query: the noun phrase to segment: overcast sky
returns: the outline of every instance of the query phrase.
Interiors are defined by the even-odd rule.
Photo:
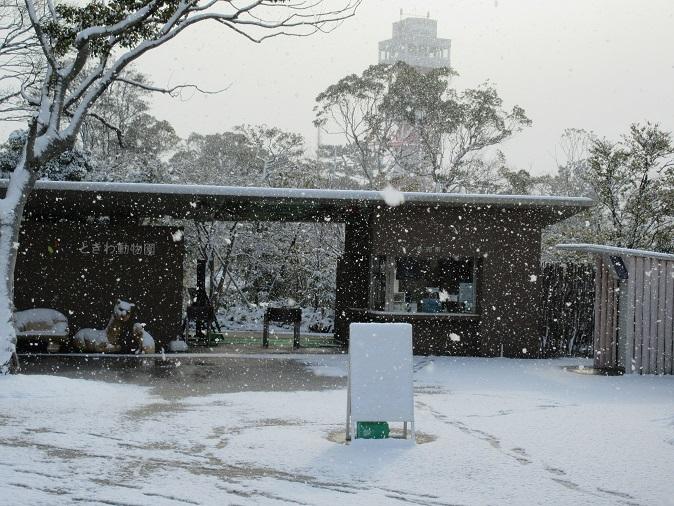
[[[377,41],[391,37],[391,23],[399,19],[399,9],[438,19],[439,36],[452,39],[451,64],[461,75],[454,82],[458,88],[475,86],[487,79],[494,83],[507,106],[522,105],[534,125],[501,146],[512,166],[538,173],[554,171],[560,135],[568,127],[584,128],[612,138],[625,131],[631,122],[648,120],[661,123],[666,129],[674,129],[674,2],[665,0],[365,0],[358,13],[331,33],[304,38],[272,39],[258,46],[216,25],[200,26],[144,58],[138,68],[149,74],[157,85],[170,85],[190,81],[209,89],[230,88],[217,96],[195,96],[183,101],[161,96],[154,99],[154,115],[169,121],[183,137],[192,132],[209,133],[223,131],[241,123],[266,124],[302,133],[314,150],[317,134],[311,123],[315,96],[344,75],[362,72],[367,66],[377,62]]]

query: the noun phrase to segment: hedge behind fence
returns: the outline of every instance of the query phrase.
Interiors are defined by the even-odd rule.
[[[549,263],[542,266],[542,304],[541,355],[545,357],[564,356],[592,356],[594,293],[594,283],[595,269],[592,264],[558,263]]]

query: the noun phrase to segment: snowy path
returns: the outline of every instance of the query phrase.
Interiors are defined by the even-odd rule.
[[[365,504],[430,505],[471,504],[568,504],[579,501],[591,504],[669,505],[674,497],[674,377],[602,377],[578,375],[560,369],[560,362],[494,359],[420,358],[415,362],[416,412],[421,444],[415,446],[403,441],[357,441],[348,446],[335,442],[343,428],[346,394],[344,389],[310,391],[244,392],[167,398],[147,387],[50,376],[24,375],[0,379],[0,504],[49,504],[168,505],[211,504]],[[314,365],[300,369],[308,380],[343,374],[344,356],[306,357]]]

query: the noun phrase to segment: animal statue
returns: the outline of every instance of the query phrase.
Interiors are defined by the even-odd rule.
[[[133,323],[133,338],[135,350],[136,353],[155,353],[155,342],[152,336],[144,329],[144,325],[140,323]]]
[[[87,328],[82,329],[77,332],[73,339],[73,346],[76,350],[84,352],[101,353],[99,352],[112,353],[121,352],[123,343],[122,340],[124,331],[127,330],[131,323],[131,313],[135,306],[134,304],[118,299],[113,308],[112,315],[106,328],[102,330]]]

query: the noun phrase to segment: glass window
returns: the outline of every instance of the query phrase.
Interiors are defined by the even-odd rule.
[[[476,289],[478,262],[476,258],[460,257],[446,258],[410,257],[376,257],[372,273],[372,309],[394,312],[433,313],[477,313],[477,298]]]

